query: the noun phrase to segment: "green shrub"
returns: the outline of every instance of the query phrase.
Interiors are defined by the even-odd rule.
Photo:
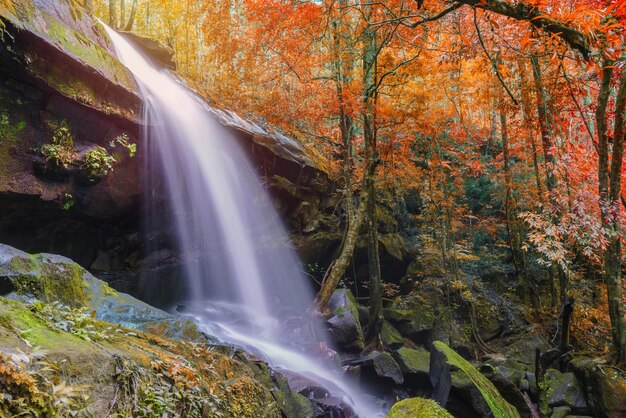
[[[127,149],[128,153],[129,153],[129,157],[133,157],[136,153],[137,147],[138,146],[134,143],[129,142],[129,137],[124,133],[122,133],[122,134],[115,138],[116,139],[112,141],[108,144],[113,148],[115,148],[118,144]]]
[[[92,180],[106,175],[113,170],[113,165],[116,161],[114,157],[108,153],[106,149],[100,146],[98,146],[85,153],[85,159],[83,164],[83,168],[86,169],[88,175]]]
[[[53,122],[48,123],[48,127],[52,132],[52,139],[51,143],[42,145],[39,149],[40,154],[44,157],[47,167],[53,170],[64,169],[68,169],[77,158],[77,153],[74,147],[74,139],[68,124],[64,119],[61,123]]]

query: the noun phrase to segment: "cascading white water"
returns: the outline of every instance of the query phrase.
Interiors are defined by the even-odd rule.
[[[302,349],[306,326],[300,326],[300,335],[285,323],[290,319],[307,317],[305,310],[312,302],[313,296],[279,218],[250,163],[233,136],[213,119],[202,102],[167,72],[157,69],[131,44],[113,30],[104,25],[113,43],[119,59],[134,75],[145,103],[145,136],[143,143],[152,150],[147,159],[157,163],[161,171],[172,207],[179,248],[187,257],[184,264],[192,298],[191,313],[214,335],[228,343],[239,346],[262,357],[275,367],[302,374],[341,397],[362,417],[379,416],[380,412],[366,404],[359,394],[343,381],[338,373],[293,346],[296,339]],[[317,326],[309,324],[308,329],[315,330]]]

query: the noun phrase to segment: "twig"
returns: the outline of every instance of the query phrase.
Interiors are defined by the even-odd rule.
[[[474,23],[477,33],[480,44],[482,48],[492,65],[497,77],[507,93],[516,106],[519,106],[518,102],[504,81],[500,73],[497,65],[495,61],[491,57],[488,52],[483,41],[477,20],[476,8],[473,9],[474,17]]]

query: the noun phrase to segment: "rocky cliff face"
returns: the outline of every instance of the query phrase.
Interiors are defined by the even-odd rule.
[[[142,278],[153,280],[161,275],[176,276],[170,262],[177,258],[167,256],[167,237],[158,237],[148,254],[142,246],[145,240],[138,237],[145,208],[142,202],[143,150],[145,145],[141,141],[141,104],[132,75],[116,59],[103,28],[74,3],[63,0],[29,0],[18,3],[14,14],[0,8],[0,16],[6,27],[0,50],[0,241],[34,252],[53,251],[71,257],[85,266],[106,272],[126,290],[139,292]],[[234,132],[272,191],[276,204],[294,233],[299,236],[298,243],[312,259],[326,249],[310,244],[313,230],[318,227],[324,212],[337,203],[329,200],[333,187],[325,172],[317,166],[298,142],[243,119],[225,109],[209,108],[215,117]],[[169,265],[159,274],[136,274],[157,265],[162,270],[163,264]],[[145,51],[154,51],[156,46],[139,37],[133,37],[134,42],[144,43]],[[131,157],[127,146],[136,146],[137,154]],[[161,61],[166,61],[167,53],[159,50]]]

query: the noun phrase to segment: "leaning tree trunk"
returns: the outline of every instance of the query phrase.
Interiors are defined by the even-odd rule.
[[[355,249],[361,227],[365,218],[367,205],[367,194],[364,189],[360,194],[360,199],[359,206],[354,216],[348,225],[348,229],[345,235],[345,241],[339,255],[335,260],[323,281],[319,292],[316,299],[316,309],[320,312],[324,312],[332,294],[345,273],[350,262]]]
[[[126,31],[132,31],[137,11],[137,0],[134,0],[132,4],[130,13],[129,18],[124,29]]]
[[[343,159],[342,166],[345,188],[344,200],[346,217],[344,233],[339,248],[339,254],[329,268],[317,297],[317,310],[323,311],[338,283],[344,275],[352,258],[361,227],[365,219],[367,196],[365,192],[361,193],[359,207],[355,210],[354,198],[351,179],[353,166],[352,153],[353,121],[345,106],[345,96],[344,92],[352,69],[352,60],[344,61],[342,57],[343,39],[346,26],[341,15],[332,22],[333,62],[334,78],[339,106],[339,125],[342,142]],[[345,7],[345,0],[338,1],[339,7]]]

